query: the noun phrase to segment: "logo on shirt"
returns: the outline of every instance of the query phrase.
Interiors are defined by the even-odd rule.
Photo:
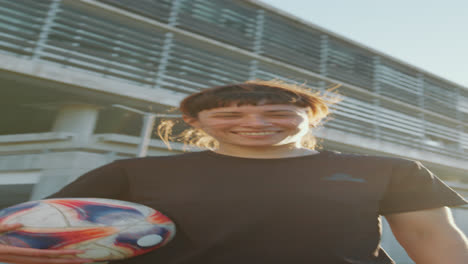
[[[323,180],[332,181],[346,181],[355,182],[364,183],[367,181],[364,179],[360,178],[356,178],[351,175],[343,173],[334,173],[336,174],[322,178]]]

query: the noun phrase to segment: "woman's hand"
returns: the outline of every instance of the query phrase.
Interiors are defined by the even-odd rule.
[[[5,245],[0,245],[0,262],[18,264],[48,264],[55,263],[64,264],[87,263],[91,263],[95,261],[89,259],[85,259],[79,258],[75,255],[83,253],[85,251],[77,250],[62,250],[40,249],[23,248]],[[0,233],[10,231],[22,227],[22,224],[14,224],[10,225],[0,225]]]

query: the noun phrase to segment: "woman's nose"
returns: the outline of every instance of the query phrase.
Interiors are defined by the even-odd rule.
[[[254,125],[261,125],[270,124],[270,122],[265,118],[261,116],[257,116],[253,115],[251,116],[247,116],[244,121],[247,123],[245,124]]]

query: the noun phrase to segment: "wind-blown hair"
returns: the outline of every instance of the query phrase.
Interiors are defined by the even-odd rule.
[[[188,96],[180,102],[179,109],[183,115],[188,116],[193,118],[197,118],[200,111],[229,106],[255,105],[288,104],[300,107],[308,107],[308,115],[310,122],[310,127],[316,127],[322,123],[325,117],[329,115],[329,106],[340,101],[339,96],[333,91],[336,87],[331,88],[323,93],[307,88],[303,85],[299,85],[286,83],[280,80],[272,80],[268,81],[260,80],[254,80],[241,83],[214,87],[206,89]],[[199,129],[193,128],[187,129],[178,135],[172,136],[172,129],[176,123],[172,120],[164,120],[158,127],[157,132],[160,137],[170,150],[171,149],[169,141],[176,141],[184,143],[184,150],[187,145],[196,146],[200,148],[217,149],[219,145],[215,139]],[[300,140],[303,148],[316,149],[316,139],[310,132]]]

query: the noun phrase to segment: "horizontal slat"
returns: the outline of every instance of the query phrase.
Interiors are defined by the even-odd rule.
[[[238,1],[228,1],[224,0],[212,1],[182,1],[178,14],[177,23],[177,27],[191,30],[203,35],[250,50],[252,50],[255,36],[256,20],[256,10],[247,7]]]
[[[293,65],[304,67],[311,71],[318,72],[320,71],[321,47],[321,34],[311,29],[304,26],[295,25],[283,18],[266,11],[264,26],[263,28],[261,53],[265,56],[277,59]]]
[[[379,74],[377,81],[382,85],[384,85],[411,93],[418,94],[420,89],[420,88],[416,83],[408,82],[402,79],[399,79],[390,75]]]
[[[187,78],[181,78],[181,76],[173,77],[169,74],[165,74],[163,80],[161,80],[161,87],[165,88],[174,89],[187,93],[192,93],[200,91],[202,89],[208,87],[205,85],[203,85],[198,82],[191,81],[186,79]]]
[[[185,65],[187,69],[194,68],[198,68],[210,73],[215,73],[221,76],[224,76],[228,78],[235,78],[241,80],[245,80],[248,75],[248,70],[247,61],[243,61],[227,57],[224,55],[214,53],[206,51],[204,52],[177,43],[174,48],[170,60],[173,65]]]
[[[170,12],[173,1],[169,0],[136,0],[138,1],[132,0],[97,0],[107,4],[113,5],[117,7],[125,9],[129,11],[143,15],[160,21],[167,22],[169,19]]]
[[[129,82],[139,84],[154,84],[153,78],[142,78],[139,76],[131,75],[124,71],[119,71],[112,69],[102,67],[98,67],[97,65],[90,62],[84,62],[81,60],[72,59],[68,58],[65,64],[63,57],[57,56],[52,54],[48,54],[45,58],[47,61],[57,63],[64,66],[75,68],[78,70],[83,70],[90,73],[104,75],[109,78],[114,79],[124,79]]]
[[[256,72],[256,78],[267,80],[274,79],[279,79],[289,83],[293,83],[299,85],[304,85],[308,87],[313,89],[317,89],[321,88],[321,85],[330,86],[331,84],[323,81],[319,79],[314,78],[310,76],[305,76],[289,70],[282,68],[263,63],[260,63]]]
[[[98,13],[86,12],[77,6],[65,4],[60,6],[55,19],[49,31],[47,40],[41,48],[40,59],[47,60],[102,75],[106,75],[112,78],[125,79],[133,83],[154,85],[158,66],[161,60],[162,47],[164,40],[164,33],[150,28],[146,25],[137,23],[133,21],[115,20],[112,16],[108,16],[104,13]]]
[[[268,43],[263,42],[262,47],[260,53],[267,57],[277,58],[289,64],[303,66],[310,70],[317,72],[319,68],[320,64],[319,50],[316,51],[316,56],[312,53],[304,49],[294,47],[294,43],[277,43],[268,41]]]
[[[35,47],[38,40],[43,23],[48,12],[50,1],[26,3],[27,2],[22,0],[14,1],[0,0],[0,49],[2,52],[22,55],[31,55]]]
[[[17,0],[13,1],[9,0],[0,0],[0,10],[9,10],[9,12],[19,14],[17,15],[23,16],[23,14],[29,14],[29,17],[25,16],[26,19],[40,19],[46,16],[48,10],[52,1],[50,0],[33,1],[27,0]]]
[[[313,57],[320,58],[319,52],[322,46],[320,33],[312,32],[306,28],[302,29],[298,27],[291,25],[286,21],[278,20],[278,17],[266,16],[263,32],[263,44],[266,48],[269,44],[292,49],[298,51],[309,54]]]
[[[412,105],[418,104],[420,98],[417,94],[408,92],[404,90],[399,89],[396,87],[389,86],[387,85],[381,84],[379,88],[379,90],[380,94],[385,96],[391,98],[395,99],[399,101],[405,102]]]
[[[136,67],[127,62],[123,62],[116,59],[110,60],[111,56],[108,58],[104,58],[95,56],[91,53],[86,54],[79,51],[72,51],[65,48],[54,46],[46,46],[42,52],[41,55],[43,59],[51,58],[55,58],[55,60],[62,60],[64,65],[68,64],[72,60],[78,62],[80,62],[84,65],[88,65],[100,70],[104,71],[115,72],[119,72],[124,75],[139,77],[143,78],[154,75],[157,67],[155,65],[154,67],[142,68],[142,64],[134,64],[139,67]]]
[[[327,76],[328,76],[368,89],[372,89],[374,74],[374,64],[372,55],[363,53],[363,52],[355,48],[347,46],[332,38],[329,41],[327,64]]]
[[[153,41],[159,42],[164,33],[142,24],[131,22],[125,23],[110,19],[106,16],[101,14],[93,16],[77,13],[71,8],[66,8],[59,12],[55,25],[57,27],[63,28],[64,30],[68,28],[71,32],[77,36],[82,34],[103,40],[119,40],[122,44],[129,43],[128,47],[135,45],[152,47]]]
[[[248,66],[248,60],[241,57],[233,57],[226,53],[224,54],[214,50],[204,49],[191,45],[182,39],[175,39],[172,50],[168,58],[166,69],[162,78],[167,86],[171,83],[175,86],[188,85],[188,88],[198,90],[204,87],[244,81],[248,78],[249,67]],[[181,79],[179,82],[177,79]]]
[[[394,112],[387,109],[382,109],[376,110],[373,106],[364,107],[362,103],[360,104],[349,104],[349,99],[347,104],[343,103],[347,101],[347,98],[336,107],[339,114],[343,114],[348,116],[362,121],[366,121],[370,123],[375,123],[377,126],[390,128],[403,133],[415,135],[415,136],[424,134],[421,121],[405,115],[403,114]]]

